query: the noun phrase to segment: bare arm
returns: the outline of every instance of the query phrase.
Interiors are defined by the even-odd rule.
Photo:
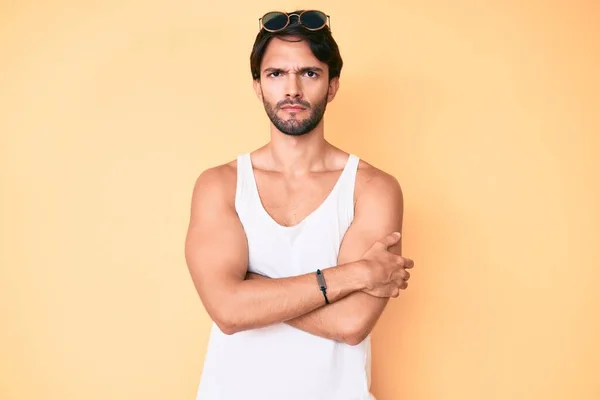
[[[401,232],[403,216],[403,198],[400,186],[395,178],[385,174],[380,174],[372,179],[365,188],[363,193],[357,201],[355,219],[345,235],[338,259],[339,264],[360,260],[365,253],[374,242],[393,231]],[[354,345],[362,342],[372,330],[387,304],[388,298],[371,296],[363,291],[357,291],[335,303],[318,309],[296,318],[286,321],[289,325],[316,335]],[[401,240],[397,243],[388,250],[401,256]],[[261,278],[254,276],[250,278]]]
[[[248,249],[246,236],[234,207],[235,183],[235,170],[228,166],[220,166],[206,171],[200,175],[194,187],[192,198],[190,221],[186,238],[185,249],[186,262],[196,289],[208,313],[224,333],[231,334],[244,330],[261,327],[295,318],[321,307],[324,301],[313,273],[275,280],[245,280],[248,262]],[[328,285],[328,297],[332,304],[353,292],[364,288],[368,277],[360,264],[349,262],[341,265],[324,269],[323,273]]]

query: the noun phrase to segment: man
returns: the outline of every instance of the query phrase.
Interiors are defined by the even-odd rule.
[[[275,12],[264,15],[250,59],[254,88],[271,122],[271,141],[253,152],[239,155],[236,160],[207,170],[200,174],[193,189],[190,223],[186,241],[186,260],[196,289],[209,315],[214,321],[197,396],[198,400],[362,400],[374,398],[370,392],[370,333],[388,301],[406,287],[413,261],[400,256],[403,203],[400,186],[394,177],[335,147],[324,139],[324,111],[338,91],[342,60],[328,25],[329,17],[318,11],[298,11],[288,14]]]

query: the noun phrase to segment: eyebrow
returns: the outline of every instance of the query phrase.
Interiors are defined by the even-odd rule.
[[[311,71],[323,73],[324,70],[322,68],[315,66],[310,66],[306,67],[303,67],[297,70],[301,73],[304,72]],[[280,68],[270,67],[263,70],[263,73],[281,72],[285,72],[288,71],[282,68]]]

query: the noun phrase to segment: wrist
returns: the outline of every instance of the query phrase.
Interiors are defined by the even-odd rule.
[[[366,269],[362,262],[349,262],[340,264],[334,267],[326,268],[321,270],[327,287],[327,296],[330,302],[336,301],[354,292],[361,291],[366,287],[366,276],[365,271]]]

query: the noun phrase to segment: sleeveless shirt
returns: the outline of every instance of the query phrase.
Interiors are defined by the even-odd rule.
[[[226,335],[213,322],[197,393],[197,400],[375,400],[370,391],[370,334],[363,342],[354,346],[317,336],[282,323]],[[343,170],[328,196],[315,210],[299,223],[290,227],[280,225],[267,213],[261,201],[255,179],[250,152],[237,156],[237,178],[235,200],[235,208],[247,237],[249,252],[249,271],[273,278],[279,278],[299,275],[336,265],[341,242],[354,217],[354,188],[359,158],[351,153]],[[315,277],[315,291],[319,289]]]

